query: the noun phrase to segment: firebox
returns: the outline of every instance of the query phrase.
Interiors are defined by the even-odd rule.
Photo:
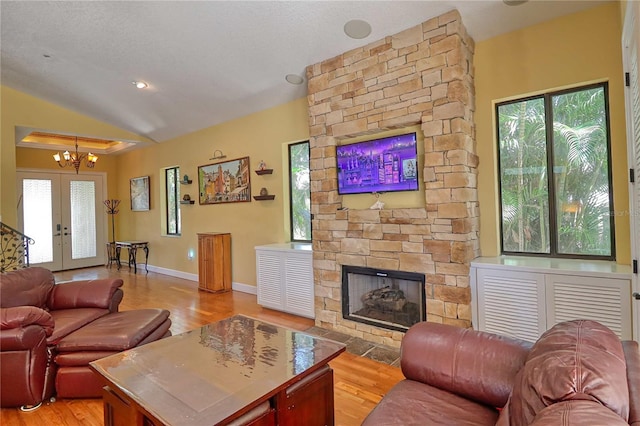
[[[405,331],[412,325],[418,322],[426,320],[425,281],[424,274],[410,272],[386,270],[342,265],[342,308],[343,318],[392,330]]]

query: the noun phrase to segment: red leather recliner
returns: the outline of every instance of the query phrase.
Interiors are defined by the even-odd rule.
[[[56,367],[54,360],[57,343],[65,337],[97,319],[117,311],[123,296],[121,279],[108,279],[77,281],[55,285],[54,276],[49,270],[42,268],[27,268],[0,275],[0,380],[2,384],[0,391],[0,407],[36,406],[54,394]]]

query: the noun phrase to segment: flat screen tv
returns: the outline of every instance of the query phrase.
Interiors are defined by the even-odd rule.
[[[401,191],[413,191],[418,190],[418,173],[416,133],[410,133],[401,135],[337,146],[336,151],[338,182],[338,194],[378,193]]]

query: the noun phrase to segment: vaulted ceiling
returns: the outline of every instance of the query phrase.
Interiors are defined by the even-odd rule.
[[[526,26],[595,6],[604,2],[586,0],[554,1],[532,0],[518,6],[509,6],[499,0],[358,1],[0,1],[1,36],[1,84],[159,142],[173,138],[305,96],[307,84],[293,85],[284,81],[287,74],[305,75],[305,67],[398,32],[457,8],[471,36],[479,41]],[[354,19],[367,21],[373,30],[364,39],[351,39],[342,31],[346,22]],[[134,80],[148,83],[147,89],[136,89]]]

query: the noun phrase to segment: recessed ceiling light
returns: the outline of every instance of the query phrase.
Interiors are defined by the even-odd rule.
[[[509,6],[517,6],[525,3],[529,0],[503,0],[503,4],[504,3]]]
[[[361,20],[352,20],[347,22],[344,26],[344,31],[346,35],[354,39],[361,39],[365,38],[370,35],[371,31],[371,26],[368,22]]]
[[[148,84],[142,81],[134,81],[131,83],[137,87],[137,88],[142,89],[143,89],[148,87]]]
[[[285,76],[285,80],[291,84],[298,85],[302,84],[304,81],[303,77],[300,76],[295,74],[289,74]]]

